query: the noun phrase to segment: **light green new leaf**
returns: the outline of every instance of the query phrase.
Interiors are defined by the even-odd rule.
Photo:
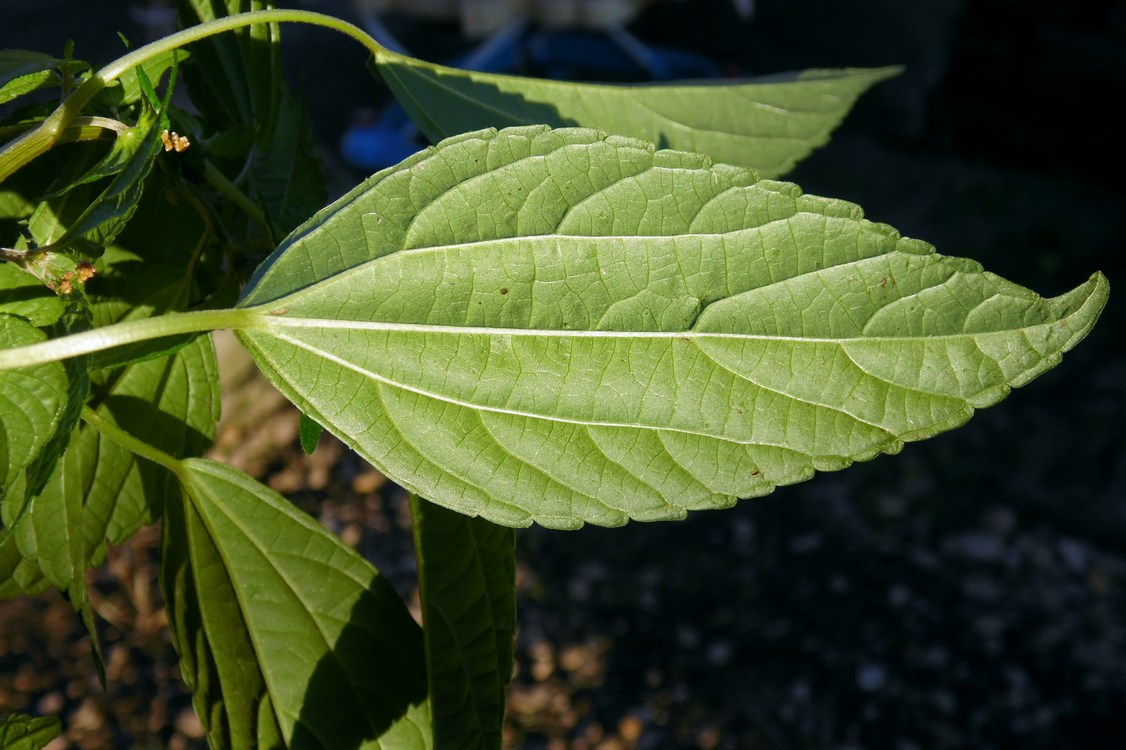
[[[40,750],[57,737],[62,729],[58,717],[33,717],[25,715],[14,714],[9,716],[0,723],[0,750]]]
[[[479,518],[471,518],[412,495],[411,511],[419,575],[435,741],[437,747],[500,748],[507,687],[512,672],[516,614],[515,591],[515,531]]]
[[[759,180],[752,171],[591,131],[523,128],[464,135],[378,174],[297,230],[259,269],[239,306],[255,311],[240,336],[264,371],[297,405],[409,490],[447,507],[511,526],[534,522],[561,527],[683,517],[687,510],[723,507],[803,479],[950,429],[1052,366],[1090,329],[1108,296],[1101,274],[1056,299],[1044,299],[965,260],[937,255],[930,246],[863,219],[856,205],[802,194],[795,185]]]
[[[185,678],[195,693],[195,706],[215,748],[273,747],[314,748],[431,748],[422,634],[391,586],[352,549],[276,493],[231,468],[201,459],[183,461],[180,476],[190,503],[170,503],[166,517],[162,578],[172,627]]]
[[[862,93],[875,84],[899,73],[900,68],[817,70],[730,82],[690,82],[637,85],[601,85],[572,83],[466,71],[440,66],[383,50],[374,55],[378,71],[423,133],[433,142],[470,130],[539,124],[596,128],[618,135],[633,136],[665,148],[704,153],[718,161],[752,167],[765,177],[778,177],[826,141]]]

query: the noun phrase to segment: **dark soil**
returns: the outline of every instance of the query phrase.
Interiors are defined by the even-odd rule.
[[[1126,748],[1126,348],[1122,344],[1126,305],[1116,291],[1097,328],[1059,367],[950,434],[724,511],[695,514],[686,522],[562,533],[536,528],[520,532],[518,670],[510,694],[508,743],[528,748],[717,748],[931,750],[950,748]],[[638,25],[639,36],[707,48],[723,62],[757,72],[802,67],[909,63],[908,74],[867,97],[833,142],[791,176],[806,189],[859,202],[869,215],[1046,294],[1059,294],[1101,268],[1115,284],[1122,278],[1126,196],[1118,165],[1126,149],[1122,117],[1110,107],[1126,96],[1126,2],[1018,3],[1006,1],[848,4],[759,0],[754,23],[741,28],[720,2],[658,4]],[[90,578],[110,671],[107,690],[98,687],[80,625],[59,595],[0,603],[0,713],[59,714],[68,728],[60,747],[203,747],[200,730],[178,676],[155,583],[157,530],[145,530]],[[404,495],[329,437],[310,458],[296,447],[296,415],[260,384],[244,383],[230,357],[224,373],[232,393],[215,455],[255,474],[314,514],[387,573],[409,603],[417,596]],[[351,109],[379,92],[365,77],[361,60],[329,86],[310,87],[319,129],[330,148]],[[336,39],[295,33],[304,61],[338,59]],[[20,7],[19,24],[46,24],[66,3],[45,1]],[[33,46],[12,37],[13,0],[0,0],[0,46]],[[47,52],[58,37],[36,26],[18,27]]]

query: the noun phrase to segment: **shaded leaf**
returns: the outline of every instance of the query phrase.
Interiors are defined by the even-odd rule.
[[[377,175],[300,228],[259,268],[240,305],[260,313],[239,335],[263,370],[301,409],[347,441],[386,475],[438,504],[509,526],[536,522],[561,527],[683,517],[688,510],[714,508],[868,458],[952,428],[1054,365],[1093,325],[1108,296],[1106,279],[1098,274],[1068,294],[1046,300],[963,259],[938,256],[929,245],[864,219],[858,206],[804,194],[794,185],[757,179],[752,171],[591,131],[526,128],[466,134]]]
[[[108,109],[124,107],[136,103],[145,95],[141,83],[142,75],[154,82],[159,82],[163,75],[172,68],[190,58],[189,52],[181,49],[163,51],[147,59],[139,66],[126,71],[100,92],[91,100],[90,107]]]
[[[185,460],[180,477],[191,503],[167,511],[162,578],[170,607],[170,618],[186,679],[196,692],[195,705],[215,748],[272,746],[279,735],[288,747],[325,748],[430,748],[423,647],[420,631],[389,584],[358,554],[279,495],[233,469],[206,460]]]
[[[276,24],[256,24],[223,33],[194,43],[187,48],[192,57],[185,69],[185,78],[193,102],[219,131],[252,122],[262,133],[272,131],[280,78],[279,30]],[[176,5],[181,28],[239,13],[267,9],[271,4],[266,0],[177,0]]]
[[[275,243],[324,205],[327,197],[320,160],[317,156],[311,129],[304,111],[292,96],[283,91],[280,95],[280,108],[274,131],[261,138],[261,152],[250,173],[250,179],[255,196],[264,208],[275,235]]]
[[[227,162],[218,164],[231,179],[241,174],[248,194],[261,205],[269,223],[274,243],[324,205],[326,197],[323,174],[306,115],[288,91],[282,73],[280,59],[280,31],[277,24],[258,24],[215,36],[191,45],[192,57],[184,72],[193,101],[199,108],[203,120],[220,133],[207,147],[213,158]],[[265,9],[271,4],[262,0],[178,0],[177,6],[183,26],[242,12]],[[253,237],[258,229],[240,216],[245,229],[233,235]],[[227,220],[229,231],[239,225],[232,219]]]
[[[118,135],[110,152],[95,168],[74,183],[78,185],[112,175],[109,183],[93,201],[67,226],[63,235],[53,242],[62,248],[78,239],[102,247],[110,244],[123,229],[135,211],[141,199],[145,181],[162,146],[161,134],[167,127],[167,108],[174,88],[175,72],[174,67],[160,110],[155,110],[145,98],[137,123],[125,132]]]
[[[307,454],[312,454],[315,450],[319,441],[320,436],[323,431],[323,427],[311,418],[304,414],[301,414],[299,424],[299,437],[302,450]]]
[[[61,731],[61,725],[58,717],[34,717],[18,714],[14,714],[9,716],[0,723],[0,750],[40,750],[57,737]]]
[[[411,500],[412,522],[419,568],[420,591],[431,698],[435,744],[440,747],[500,748],[508,682],[512,674],[516,613],[515,590],[515,531],[479,518],[471,518],[413,496]]]
[[[64,71],[73,74],[85,69],[87,65],[80,61],[59,59],[49,55],[25,50],[0,50],[0,104],[3,104],[28,93],[41,89],[59,85],[61,81],[60,73]]]
[[[383,49],[374,57],[379,72],[419,128],[433,142],[467,131],[523,125],[582,126],[640,138],[661,147],[704,153],[719,161],[756,168],[764,178],[778,176],[825,142],[862,93],[877,83],[899,73],[899,68],[818,70],[764,77],[736,82],[690,82],[635,85],[580,84],[460,70],[424,62]]]

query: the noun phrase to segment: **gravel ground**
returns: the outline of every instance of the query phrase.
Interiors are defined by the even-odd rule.
[[[695,514],[686,522],[562,533],[530,528],[518,536],[518,669],[510,694],[508,745],[531,748],[742,748],[856,750],[940,750],[944,748],[1121,748],[1126,744],[1126,350],[1121,343],[1126,307],[1115,293],[1096,331],[1057,368],[953,433],[724,511]],[[1099,268],[1115,283],[1121,276],[1126,191],[1111,164],[1123,154],[1122,124],[1104,103],[1126,95],[1126,2],[925,4],[875,3],[860,9],[822,2],[762,2],[754,26],[756,44],[741,62],[756,70],[817,65],[912,63],[906,79],[866,100],[833,143],[792,175],[806,190],[856,200],[870,215],[1048,295],[1063,292]],[[147,529],[91,577],[111,682],[102,692],[90,668],[89,647],[67,604],[57,595],[0,603],[0,712],[60,713],[68,727],[63,747],[203,748],[198,724],[179,682],[155,582],[157,531]],[[230,400],[215,454],[283,491],[375,562],[410,603],[417,596],[403,493],[329,438],[308,458],[296,448],[297,415],[225,355]],[[794,18],[816,11],[819,25],[804,38],[794,38]],[[672,27],[691,43],[706,20]],[[730,30],[713,40],[718,55],[734,49]],[[668,30],[659,17],[641,25],[657,37]],[[357,89],[345,76],[343,102]]]

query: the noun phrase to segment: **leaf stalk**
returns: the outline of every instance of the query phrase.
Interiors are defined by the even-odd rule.
[[[183,334],[208,332],[221,329],[243,329],[255,327],[261,314],[250,310],[224,309],[179,313],[123,322],[29,345],[0,350],[0,370],[5,370],[38,365],[113,348],[118,346]]]

